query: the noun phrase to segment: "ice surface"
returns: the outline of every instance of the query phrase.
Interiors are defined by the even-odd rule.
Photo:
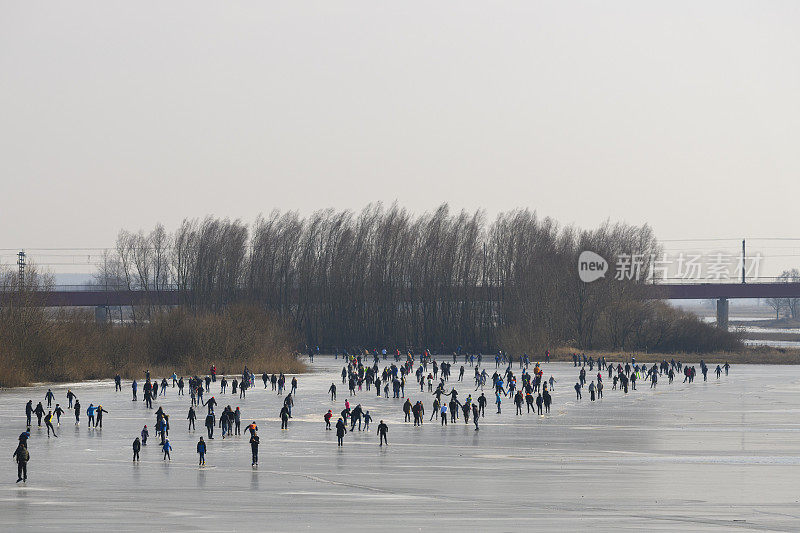
[[[573,388],[578,372],[571,364],[544,364],[545,375],[557,378],[551,416],[515,415],[512,402],[505,400],[502,415],[496,415],[491,397],[479,432],[461,422],[444,427],[429,421],[432,395],[406,389],[412,400],[423,399],[428,413],[422,429],[403,423],[402,400],[378,398],[366,390],[350,400],[369,409],[374,419],[372,431],[346,435],[344,448],[338,449],[334,432],[324,430],[322,415],[333,406],[325,392],[334,380],[340,391],[334,414],[342,409],[346,393],[339,377],[343,361],[318,356],[311,374],[301,375],[290,431],[282,431],[277,417],[283,398],[257,387],[242,400],[228,393],[223,400],[216,383],[211,388],[221,405],[241,406],[244,424],[256,419],[261,439],[259,468],[250,467],[250,449],[245,436],[209,441],[206,468],[198,468],[195,444],[204,431],[202,407],[195,432],[186,432],[189,395],[178,398],[174,388],[157,401],[171,417],[172,463],[162,462],[155,436],[141,454],[141,464],[131,464],[131,444],[143,425],[155,426],[154,412],[131,400],[129,381],[118,394],[110,382],[69,385],[85,406],[101,403],[108,410],[102,431],[87,429],[84,412],[79,428],[70,412],[63,417],[57,440],[34,425],[29,445],[31,456],[28,485],[15,484],[16,467],[11,458],[18,434],[24,429],[24,403],[29,399],[43,402],[47,386],[0,391],[1,445],[8,457],[0,482],[0,530],[36,530],[169,531],[425,530],[454,531],[584,530],[729,531],[738,529],[800,531],[800,366],[733,366],[730,376],[689,385],[662,379],[654,392],[644,381],[626,397],[607,382],[603,401],[575,401]],[[375,428],[381,418],[389,424],[389,448],[379,448]],[[462,400],[472,389],[468,366],[463,384],[456,384]],[[65,406],[67,385],[53,386],[58,402]]]

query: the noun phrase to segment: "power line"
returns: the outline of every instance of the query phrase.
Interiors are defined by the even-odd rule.
[[[699,242],[722,241],[741,241],[741,238],[695,238],[693,239],[655,239],[659,242]]]
[[[26,248],[26,250],[51,251],[106,251],[114,249],[113,247],[99,248],[70,247],[60,247],[58,248]],[[17,251],[21,248],[0,248],[0,251]],[[147,249],[153,249],[155,248],[149,247],[144,248]]]

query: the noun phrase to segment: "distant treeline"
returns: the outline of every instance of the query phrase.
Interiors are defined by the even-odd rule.
[[[642,256],[641,275],[646,276],[651,254],[658,253],[658,243],[649,227],[606,223],[593,231],[561,226],[550,218],[541,219],[527,209],[503,213],[488,224],[482,211],[452,213],[445,204],[433,212],[414,216],[400,207],[375,204],[359,212],[324,210],[305,218],[294,212],[274,212],[251,225],[226,219],[185,220],[172,234],[159,225],[149,233],[122,231],[96,279],[101,284],[155,292],[175,287],[187,292],[185,306],[194,314],[224,313],[230,306],[243,303],[262,309],[294,327],[305,343],[325,348],[363,346],[480,350],[540,351],[557,345],[599,349],[701,352],[738,349],[739,339],[661,303],[643,299],[643,280],[614,280],[613,267],[618,253]],[[608,259],[611,269],[606,278],[590,283],[581,282],[577,274],[578,254],[589,249]],[[133,321],[151,317],[160,310],[146,306],[135,310]]]
[[[5,273],[0,279],[4,289],[19,291],[21,305],[0,308],[0,387],[24,385],[36,382],[59,382],[109,378],[118,373],[127,378],[142,378],[144,370],[151,369],[153,376],[166,377],[177,371],[180,375],[206,375],[211,364],[215,364],[221,373],[240,374],[245,364],[255,372],[302,372],[306,367],[293,353],[298,341],[292,331],[262,309],[243,305],[231,305],[216,313],[194,312],[184,308],[165,309],[136,324],[97,324],[91,312],[62,309],[47,309],[37,305],[37,290],[47,287],[48,281],[29,268],[23,288],[19,287],[16,273]]]

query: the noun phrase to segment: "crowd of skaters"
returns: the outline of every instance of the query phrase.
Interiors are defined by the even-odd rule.
[[[532,364],[526,353],[517,359],[501,351],[494,355],[495,367],[491,377],[483,363],[483,354],[462,354],[460,348],[452,356],[452,363],[426,349],[419,353],[381,350],[344,352],[333,351],[336,358],[342,357],[346,363],[341,372],[341,381],[349,393],[336,423],[332,426],[333,408],[323,414],[325,430],[336,430],[337,446],[342,447],[347,431],[369,431],[372,416],[361,404],[351,405],[350,399],[373,390],[376,397],[399,399],[405,422],[421,427],[425,421],[426,409],[423,400],[412,402],[406,393],[406,387],[428,393],[432,396],[430,422],[437,418],[442,427],[460,420],[478,430],[488,402],[485,389],[493,394],[498,416],[502,413],[502,402],[507,398],[515,405],[515,415],[529,414],[544,415],[550,412],[556,381],[552,375],[546,380],[541,363]],[[169,389],[177,389],[177,395],[184,396],[187,388],[191,399],[187,416],[189,432],[196,429],[197,409],[206,408],[204,423],[208,437],[200,437],[196,446],[199,466],[204,466],[209,441],[214,439],[215,429],[220,428],[222,438],[241,435],[242,415],[240,408],[229,405],[220,408],[210,389],[218,383],[220,396],[229,393],[245,399],[247,390],[256,386],[256,375],[245,366],[242,374],[231,379],[224,375],[218,376],[216,365],[211,365],[208,376],[179,377],[174,372],[170,378],[151,379],[149,369],[144,372],[141,400],[138,393],[139,384],[136,379],[131,381],[132,401],[141,401],[150,409],[157,398],[166,395]],[[626,393],[636,389],[636,380],[646,379],[654,389],[660,377],[666,375],[671,385],[677,373],[684,373],[684,383],[695,381],[696,368],[674,360],[648,365],[636,363],[635,357],[624,363],[613,363],[575,353],[572,357],[574,367],[580,367],[575,387],[577,401],[581,400],[585,388],[592,402],[603,397],[603,373],[613,382],[612,389]],[[27,480],[28,444],[33,414],[40,426],[44,420],[48,438],[54,436],[65,412],[58,402],[52,410],[55,395],[49,388],[44,397],[48,407],[28,401],[25,408],[27,429],[19,437],[19,444],[13,456],[18,464],[18,482]],[[260,376],[264,387],[284,396],[280,412],[281,430],[288,430],[298,386],[297,376],[288,383],[284,373],[265,373]],[[160,405],[155,412],[154,435],[159,438],[158,446],[165,461],[171,461],[170,424],[169,416]],[[470,384],[465,398],[454,385],[447,388],[452,376],[452,367],[461,363],[455,383],[464,383],[465,367],[472,367],[474,391]],[[251,449],[252,466],[258,466],[259,435],[257,423],[253,421],[245,427]],[[102,429],[104,407],[91,403],[86,411],[89,429]],[[147,446],[151,430],[145,425],[132,443],[133,461],[138,463],[142,447]],[[82,405],[71,389],[67,389],[68,409],[74,411],[76,426],[80,424]],[[381,419],[377,426],[378,446],[388,445],[388,425]],[[731,366],[726,362],[714,370],[718,380],[724,371],[727,376]],[[337,385],[334,380],[328,389],[331,402],[337,402]],[[701,360],[699,366],[705,382],[710,368]],[[122,391],[122,379],[118,374],[114,379],[116,391]],[[319,352],[317,348],[308,351],[310,361]],[[596,377],[586,378],[597,366]],[[548,350],[543,358],[546,363],[551,358]],[[515,362],[519,364],[519,372],[514,371]],[[471,393],[481,393],[474,399]]]

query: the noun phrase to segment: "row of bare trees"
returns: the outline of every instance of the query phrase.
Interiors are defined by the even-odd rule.
[[[643,280],[658,245],[650,228],[606,223],[594,231],[562,226],[525,209],[504,213],[488,224],[483,211],[452,213],[446,204],[429,213],[414,216],[401,207],[371,204],[360,212],[323,210],[304,218],[294,212],[273,212],[249,226],[241,221],[213,218],[185,221],[171,234],[159,225],[149,233],[120,232],[116,247],[97,276],[101,285],[154,292],[176,288],[184,292],[186,306],[201,312],[218,312],[237,302],[256,304],[294,326],[308,344],[326,347],[376,346],[490,350],[501,348],[534,349],[569,343],[577,347],[658,348],[663,339],[670,338],[663,311],[642,299]],[[578,254],[590,249],[610,261],[607,277],[592,283],[581,282],[577,275]],[[615,259],[621,254],[638,258],[638,279],[614,279]],[[150,315],[158,309],[147,306],[138,312]]]
[[[797,320],[800,315],[800,298],[768,298],[764,301],[776,312],[776,320],[780,319],[782,313],[787,314],[794,320]],[[786,283],[791,282],[795,283],[800,282],[800,270],[795,268],[790,270],[784,270],[778,278],[778,281]]]

